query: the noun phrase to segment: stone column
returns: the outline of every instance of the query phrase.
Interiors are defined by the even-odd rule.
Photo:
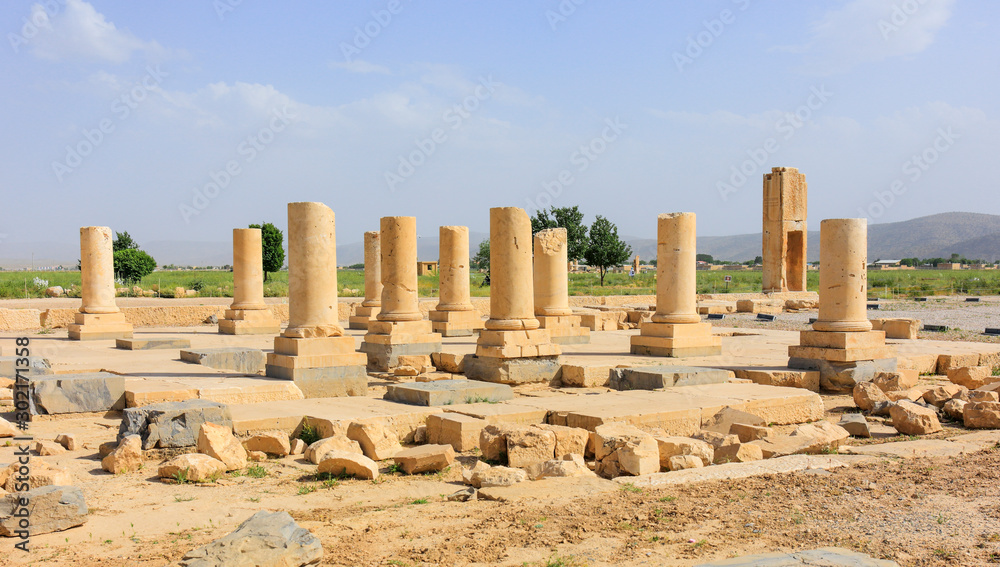
[[[589,329],[580,326],[581,317],[573,314],[569,306],[567,260],[568,255],[567,232],[565,228],[553,228],[540,231],[534,235],[534,269],[533,274],[534,296],[534,311],[541,327],[548,330],[553,343],[562,344],[576,344],[589,342],[590,338]]]
[[[445,337],[462,336],[470,336],[483,327],[483,322],[479,314],[472,305],[470,296],[469,247],[469,232],[466,226],[442,226],[439,230],[439,276],[440,280],[439,291],[439,302],[435,309],[429,312],[429,317],[433,331]]]
[[[432,331],[432,322],[424,320],[418,304],[417,251],[416,219],[412,217],[383,217],[380,222],[382,294],[381,307],[375,321],[371,322],[361,346],[361,351],[367,355],[368,370],[383,372],[394,371],[397,366],[411,366],[398,360],[401,355],[427,357],[419,362],[422,366],[430,366],[429,354],[441,351],[441,335]]]
[[[128,323],[116,305],[112,239],[112,230],[107,227],[82,227],[80,231],[82,300],[79,312],[74,315],[74,323],[68,326],[68,337],[73,340],[128,339],[132,338],[132,325]]]
[[[659,215],[658,219],[656,312],[652,317],[652,322],[663,323],[700,323],[701,319],[697,312],[696,247],[696,217],[694,213],[673,213]]]
[[[263,334],[277,334],[280,330],[280,322],[273,315],[264,302],[263,278],[262,233],[259,228],[233,229],[233,259],[234,301],[219,322],[219,333],[238,335]]]
[[[378,321],[421,321],[422,315],[418,306],[417,281],[417,237],[415,217],[382,217],[381,222],[381,259],[382,291],[381,310],[377,317]]]
[[[115,300],[115,289],[112,242],[113,238],[111,229],[107,227],[82,227],[80,231],[81,253],[82,304],[79,313],[106,314],[119,312]]]
[[[534,306],[531,223],[529,218],[523,209],[512,207],[490,209],[490,239],[491,244],[490,263],[491,288],[490,303],[491,308],[490,319],[484,324],[487,330],[529,330],[539,328],[539,323],[534,316]]]
[[[355,308],[355,314],[349,318],[349,328],[367,330],[371,322],[375,320],[381,308],[381,297],[383,290],[381,278],[381,256],[380,231],[369,231],[364,233],[364,260],[365,298],[361,305]]]
[[[335,220],[334,213],[325,204],[314,202],[295,202],[288,205],[289,324],[285,331],[274,340],[274,352],[267,355],[266,376],[293,380],[307,398],[364,395],[367,389],[366,356],[355,351],[354,337],[343,336],[343,330],[338,323],[338,310]]]
[[[674,213],[658,215],[657,278],[656,311],[649,322],[641,322],[640,335],[632,336],[630,352],[634,354],[675,357],[712,356],[721,354],[721,338],[712,334],[711,324],[702,322],[697,310],[696,217],[694,213]]]
[[[552,342],[549,330],[542,328],[534,315],[534,298],[531,223],[525,211],[517,207],[490,208],[490,239],[491,315],[477,341],[476,356],[466,360],[465,374],[469,379],[514,384],[530,382],[551,382],[558,374],[560,367],[558,360],[560,348]]]
[[[828,219],[821,222],[821,229],[819,290],[820,302],[818,320],[812,325],[815,331],[868,331],[873,328],[867,317],[867,219]]]

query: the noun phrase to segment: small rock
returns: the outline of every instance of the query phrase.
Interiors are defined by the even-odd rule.
[[[108,455],[112,452],[118,447],[119,443],[118,441],[111,441],[109,442],[101,443],[98,448],[99,455],[102,459]]]
[[[582,455],[574,454],[569,454],[566,459],[556,460],[550,460],[533,466],[531,471],[529,471],[529,476],[534,480],[557,477],[567,477],[596,476],[594,472],[589,469],[584,461]]]
[[[947,401],[942,408],[944,413],[950,418],[957,421],[964,421],[964,408],[968,402],[955,398]]]
[[[947,372],[948,379],[953,383],[963,386],[971,390],[996,382],[1000,382],[1000,376],[992,376],[992,367],[988,366],[971,366],[969,367],[950,368]]]
[[[32,459],[27,483],[29,490],[45,486],[69,486],[73,484],[73,477],[67,469],[52,466],[45,460]],[[14,462],[4,470],[0,470],[0,483],[7,492],[15,492],[18,484],[23,484],[23,478],[18,478],[20,463]]]
[[[841,419],[838,425],[854,437],[870,438],[871,436],[869,425],[864,415],[857,413],[846,413],[841,416]]]
[[[963,386],[955,384],[948,384],[941,386],[937,386],[930,389],[923,395],[923,400],[937,407],[943,407],[944,403],[967,389]]]
[[[414,376],[428,372],[432,372],[436,370],[432,364],[431,355],[398,355],[398,365],[409,367],[416,373],[414,374],[407,374]]]
[[[508,464],[512,467],[523,468],[552,459],[555,455],[556,439],[554,432],[528,427],[515,429],[507,434],[507,452]]]
[[[715,450],[715,463],[720,464],[730,462],[736,462],[740,463],[761,460],[763,459],[763,453],[760,446],[747,443],[741,443],[733,445],[725,445]]]
[[[695,468],[700,468],[705,466],[701,458],[694,455],[676,455],[669,457],[666,469],[673,471]]]
[[[451,501],[464,502],[477,500],[478,491],[473,487],[468,487],[457,491],[447,496],[446,500]]]
[[[853,398],[856,405],[864,411],[870,411],[877,403],[889,401],[889,399],[881,388],[870,382],[860,382],[853,387]]]
[[[473,480],[476,474],[490,469],[490,465],[482,461],[478,461],[471,467],[467,468],[463,468],[462,472],[463,484],[471,485],[478,488],[478,487]]]
[[[232,433],[231,428],[205,421],[201,426],[197,443],[198,452],[222,461],[225,465],[227,471],[245,468],[248,462],[246,449]]]
[[[871,382],[887,393],[893,391],[907,390],[916,386],[918,379],[918,374],[916,370],[901,369],[893,372],[877,372]]]
[[[306,448],[306,443],[301,439],[297,438],[291,441],[290,455],[298,455],[303,454]]]
[[[740,443],[740,439],[737,435],[720,433],[706,430],[701,430],[693,435],[692,437],[710,444],[716,450],[723,446],[730,445],[735,445]]]
[[[633,426],[622,423],[612,423],[596,426],[594,434],[595,457],[597,461],[596,472],[607,479],[625,474],[634,476],[658,472],[660,468],[660,456],[658,444],[654,437]]]
[[[669,469],[669,462],[672,457],[677,456],[693,456],[699,459],[705,467],[714,462],[714,448],[709,444],[703,441],[685,437],[655,437],[658,446],[661,468]]]
[[[924,403],[922,400],[923,395],[927,392],[927,388],[916,387],[905,390],[890,391],[885,394],[889,401],[894,402],[904,400],[920,403]]]
[[[472,477],[472,486],[483,488],[510,486],[528,480],[527,472],[521,469],[501,466],[495,466],[483,471],[474,473]]]
[[[453,463],[455,458],[455,452],[451,445],[423,445],[405,449],[396,453],[392,458],[395,463],[399,465],[406,474],[414,474],[439,471],[445,469]]]
[[[939,432],[942,428],[935,411],[923,407],[911,402],[901,401],[894,405],[890,411],[893,426],[901,433],[909,435],[924,435]]]
[[[359,443],[364,455],[370,459],[377,461],[385,460],[390,458],[402,449],[397,437],[380,424],[376,423],[369,423],[353,422],[348,426],[347,437]]]
[[[4,438],[15,437],[20,434],[15,426],[11,423],[0,417],[0,438]]]
[[[737,435],[741,443],[745,443],[770,436],[774,432],[769,427],[744,424],[740,423],[733,423],[729,432],[731,434]]]
[[[267,460],[267,454],[261,451],[248,451],[248,460],[252,462],[261,462]]]
[[[427,425],[419,425],[414,431],[414,437],[413,442],[418,445],[426,443],[427,439]]]
[[[37,441],[35,449],[39,456],[49,456],[61,454],[66,452],[66,449],[60,444],[53,441]]]
[[[991,391],[973,390],[968,392],[968,402],[1000,402],[1000,394],[996,391]]]
[[[396,376],[413,377],[417,376],[421,373],[417,369],[411,366],[407,365],[396,366],[393,370],[393,374]]]
[[[226,464],[219,460],[201,453],[192,453],[176,456],[159,466],[158,474],[161,479],[172,479],[179,480],[183,478],[189,482],[204,482],[216,480],[226,472]]]
[[[238,526],[236,530],[222,538],[190,551],[183,556],[176,567],[247,566],[276,566],[297,567],[316,564],[322,560],[323,550],[320,540],[307,530],[299,526],[287,512],[275,512],[259,511]]]
[[[103,458],[101,463],[102,469],[113,474],[118,474],[137,471],[143,466],[144,460],[142,450],[142,441],[140,435],[128,435],[118,443],[116,448],[113,451]]]
[[[64,448],[69,451],[75,451],[78,447],[78,442],[76,436],[73,434],[60,434],[55,437],[55,442],[60,444]]]
[[[19,524],[22,518],[12,515],[21,506],[15,506],[20,499],[28,499],[29,503],[27,509],[30,515],[29,535],[34,536],[64,530],[84,524],[87,520],[88,508],[82,491],[76,486],[44,486],[27,491],[7,495],[0,499],[0,536],[17,536],[17,532],[22,529]]]
[[[335,436],[319,440],[309,445],[305,450],[304,455],[307,460],[318,465],[327,452],[334,450],[359,454],[364,454],[359,443],[345,437]]]
[[[64,293],[64,289],[60,286],[52,286],[47,288],[46,288],[45,292],[46,296],[51,297],[61,297]]]
[[[996,402],[969,402],[963,409],[963,416],[965,428],[1000,429],[1000,403]]]
[[[376,462],[362,454],[333,450],[325,454],[319,464],[318,472],[341,476],[352,476],[359,479],[372,480],[378,478],[379,474],[378,466]]]
[[[281,431],[268,431],[254,436],[244,441],[243,444],[247,451],[260,451],[270,455],[282,457],[289,455],[291,450],[290,443],[288,435]]]

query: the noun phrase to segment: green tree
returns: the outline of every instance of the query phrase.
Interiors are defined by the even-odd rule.
[[[490,263],[490,239],[480,242],[477,252],[470,262],[473,268],[480,269],[484,269],[489,273]]]
[[[696,260],[698,261],[702,261],[706,262],[710,264],[714,262],[715,261],[712,255],[708,254],[696,254]]]
[[[147,252],[133,248],[118,250],[113,253],[113,261],[115,277],[128,284],[136,284],[144,277],[148,275],[154,271],[156,267],[156,262]]]
[[[252,224],[248,227],[261,229],[262,233],[262,247],[263,259],[264,281],[268,281],[268,272],[279,272],[283,266],[285,258],[285,253],[283,247],[283,233],[276,226],[271,223],[265,223],[261,224]]]
[[[602,216],[598,215],[589,230],[589,243],[584,258],[588,265],[596,267],[599,272],[601,286],[603,286],[605,276],[609,267],[621,265],[631,257],[632,251],[631,247],[619,238],[616,226]]]
[[[552,207],[547,211],[539,209],[531,220],[533,234],[545,229],[559,227],[567,229],[567,255],[569,261],[578,261],[583,259],[589,245],[587,227],[583,222],[584,215],[579,211],[578,206],[560,208]]]
[[[112,244],[113,252],[132,249],[136,250],[140,248],[137,243],[135,243],[127,231],[116,232],[115,237]]]

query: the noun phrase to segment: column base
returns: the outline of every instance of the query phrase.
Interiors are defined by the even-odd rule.
[[[355,396],[364,396],[367,392],[366,355],[354,351],[354,337],[290,338],[278,336],[274,342],[274,352],[268,354],[265,369],[265,376],[293,380],[307,398]]]
[[[439,333],[444,337],[471,336],[484,329],[484,322],[477,311],[473,310],[465,311],[443,311],[431,310],[429,313],[429,319],[431,323],[433,332]]]
[[[358,306],[355,311],[355,315],[350,316],[348,329],[367,330],[371,322],[376,321],[376,317],[380,311],[380,306],[372,307]]]
[[[885,344],[885,331],[836,332],[820,331],[800,331],[800,345],[795,345],[788,347],[789,358],[801,359],[825,360],[831,362],[843,363],[895,358],[895,348]]]
[[[519,330],[505,331],[485,330],[481,331],[477,342],[476,357],[511,359],[558,356],[561,352],[560,348],[552,342],[548,329],[535,329],[533,330]]]
[[[223,319],[218,320],[218,330],[219,334],[240,335],[252,335],[263,334],[274,335],[280,332],[280,321],[274,317],[269,309],[257,310],[236,310],[226,309]]]
[[[127,339],[133,337],[133,326],[125,320],[124,313],[119,312],[115,313],[101,314],[74,313],[74,324],[68,325],[68,335],[71,340]]]
[[[630,353],[639,355],[671,357],[677,358],[701,356],[711,356],[722,355],[721,337],[712,335],[712,327],[710,323],[690,323],[686,324],[643,322],[640,328],[641,335],[631,336],[630,347]]]
[[[863,382],[870,382],[879,372],[895,372],[897,368],[897,358],[866,360],[861,360],[850,362],[835,362],[822,359],[790,358],[788,364],[788,368],[819,372],[819,385],[821,389],[836,392],[851,392],[856,384]]]
[[[398,366],[398,355],[428,355],[442,350],[440,334],[432,332],[431,321],[404,321],[400,322],[372,321],[359,350],[367,356],[367,368],[372,371],[387,372]]]
[[[489,382],[514,385],[532,383],[544,383],[553,384],[557,382],[561,376],[561,365],[558,355],[554,356],[542,356],[527,358],[500,358],[475,356],[465,358],[465,374],[467,379]]]
[[[536,316],[540,324],[540,328],[549,330],[551,341],[556,344],[586,344],[590,342],[590,329],[586,327],[581,327],[581,316],[577,315],[570,315],[566,316]]]

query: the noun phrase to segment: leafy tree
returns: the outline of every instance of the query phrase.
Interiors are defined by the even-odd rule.
[[[605,276],[609,267],[621,265],[631,257],[632,251],[631,247],[620,239],[617,232],[617,227],[611,222],[598,214],[589,231],[589,245],[583,257],[588,265],[596,267],[599,272],[601,286],[603,286]]]
[[[143,251],[133,248],[129,248],[116,251],[113,254],[113,260],[115,276],[126,283],[131,284],[137,283],[144,277],[153,272],[156,267],[156,262],[150,255]]]
[[[589,246],[587,228],[583,223],[584,214],[579,211],[578,206],[560,208],[552,207],[548,211],[538,210],[535,217],[531,219],[533,235],[541,230],[560,227],[567,229],[567,255],[569,261],[578,261],[583,259]]]
[[[264,281],[268,281],[268,272],[279,272],[283,266],[285,258],[285,253],[283,247],[283,233],[276,226],[271,223],[265,223],[261,224],[252,224],[248,227],[261,229],[262,233],[263,266],[264,274]]]
[[[490,265],[490,239],[480,242],[476,255],[471,260],[472,267],[479,269],[484,269],[489,273]]]
[[[138,250],[139,246],[133,240],[127,231],[116,232],[115,237],[112,244],[113,248],[113,252],[132,249]]]
[[[699,261],[703,261],[711,264],[715,261],[712,255],[708,254],[696,254],[696,260]]]

